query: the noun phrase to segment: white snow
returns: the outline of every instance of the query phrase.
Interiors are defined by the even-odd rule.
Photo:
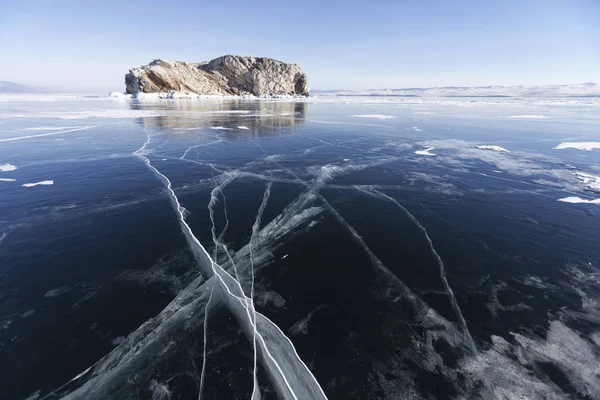
[[[436,147],[428,147],[428,148],[421,150],[419,150],[415,151],[415,154],[420,155],[431,156],[435,156],[436,154],[430,152]]]
[[[422,131],[422,129],[418,127],[413,127],[411,128],[415,131],[419,131],[418,132]]]
[[[28,183],[21,185],[24,187],[34,187],[40,185],[53,185],[55,181],[51,180],[44,180],[46,181],[42,181],[35,183]]]
[[[251,129],[245,126],[237,126],[238,129],[243,130],[248,130]]]
[[[562,142],[553,149],[569,149],[569,148],[589,151],[595,149],[600,149],[600,142]]]
[[[574,196],[569,196],[571,197],[562,198],[557,200],[559,201],[567,203],[577,204],[581,203],[586,204],[596,204],[600,205],[600,198],[598,199],[589,200]]]
[[[576,175],[579,180],[590,189],[595,191],[599,191],[600,193],[600,177],[585,173],[581,172],[576,172]]]
[[[519,115],[509,116],[506,118],[517,119],[549,119],[550,117],[542,115],[537,115],[533,114],[529,115],[530,114],[526,115]]]
[[[221,126],[218,126],[214,127],[210,127],[210,129],[215,130],[234,130],[231,128],[229,128]]]
[[[362,118],[379,119],[383,120],[384,119],[392,119],[396,117],[387,115],[379,114],[361,114],[359,115],[353,115],[350,117],[357,118]]]
[[[12,178],[0,178],[0,182],[12,182],[16,180]]]
[[[132,98],[132,95],[124,93],[118,92],[110,92],[108,96],[112,98],[125,99],[127,99]]]
[[[17,169],[17,167],[11,164],[0,164],[0,171],[4,172],[13,171]]]
[[[482,150],[487,150],[499,152],[508,152],[510,151],[502,147],[495,145],[479,145],[475,147]]]

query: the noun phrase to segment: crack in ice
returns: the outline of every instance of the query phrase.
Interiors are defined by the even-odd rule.
[[[459,306],[455,295],[447,279],[445,267],[442,259],[435,249],[432,241],[427,231],[424,227],[408,209],[400,204],[397,200],[374,188],[368,186],[368,188],[357,186],[358,190],[371,196],[391,202],[400,208],[403,212],[423,234],[434,257],[439,267],[440,278],[448,295],[449,295],[454,314],[460,323],[466,341],[474,354],[477,353],[476,347],[472,337],[469,331],[468,326]]]
[[[275,386],[280,389],[282,397],[287,398],[289,394],[295,400],[300,399],[293,387],[312,397],[326,399],[324,392],[306,365],[298,355],[290,339],[285,336],[279,327],[263,315],[255,311],[252,299],[246,297],[240,282],[235,279],[213,260],[197,238],[193,233],[184,216],[185,209],[180,203],[172,187],[171,181],[155,167],[150,163],[148,148],[150,141],[150,134],[144,129],[147,137],[145,143],[134,153],[165,183],[168,194],[174,207],[184,234],[188,241],[205,274],[216,276],[221,284],[221,288],[225,290],[230,298],[238,301],[244,310],[250,327],[256,332],[256,336],[261,344],[261,349],[266,356],[264,360],[268,370],[272,375],[274,371],[269,369],[269,360],[277,372],[279,378],[283,381],[283,386],[275,379]],[[291,383],[270,350],[263,336],[258,330],[257,326],[260,320],[265,329],[270,329],[281,336],[277,344],[281,346],[290,346],[287,353],[285,347],[275,354],[282,362],[286,361],[286,366],[293,369],[295,380]],[[230,309],[240,322],[245,321],[239,313],[243,313],[234,303],[228,302]],[[249,308],[256,317],[253,321]],[[232,290],[240,293],[240,295],[233,294]],[[293,352],[293,359],[290,355],[289,351]]]
[[[203,358],[199,389],[198,400],[202,400],[203,389],[204,385],[205,377],[206,366],[207,350],[207,337],[208,319],[210,306],[213,294],[214,286],[211,286],[211,290],[210,293],[209,298],[205,307],[204,324],[203,323],[204,330],[203,334],[204,338],[203,349]]]

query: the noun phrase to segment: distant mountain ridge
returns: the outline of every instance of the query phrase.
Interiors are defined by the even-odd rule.
[[[349,96],[383,96],[406,97],[600,97],[600,84],[594,83],[584,83],[580,84],[567,85],[513,86],[488,86],[466,87],[455,86],[441,87],[417,88],[381,89],[372,89],[355,91],[349,90],[314,90],[315,93],[321,93],[330,95]]]
[[[31,86],[13,82],[5,81],[0,81],[0,93],[52,93],[55,91],[44,88]]]

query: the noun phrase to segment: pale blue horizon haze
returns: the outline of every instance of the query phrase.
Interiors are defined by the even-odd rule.
[[[350,89],[457,86],[571,84],[600,81],[600,0],[495,1],[464,0],[452,1],[435,0],[329,1],[276,2],[263,0],[210,2],[198,1],[106,1],[100,2],[3,0],[0,15],[0,79],[68,91],[87,92],[124,91],[124,75],[129,69],[159,58],[193,62],[204,61],[226,54],[234,54],[269,57],[299,64],[307,73],[312,89]]]

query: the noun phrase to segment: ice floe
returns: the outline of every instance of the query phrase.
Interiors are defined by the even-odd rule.
[[[34,183],[26,183],[21,186],[25,187],[34,187],[40,185],[53,185],[55,181],[51,180],[45,180],[43,181],[42,181]]]
[[[573,149],[584,150],[588,151],[596,149],[600,149],[600,142],[563,142],[553,148],[556,149]]]
[[[436,148],[432,146],[433,147],[427,147],[426,149],[420,150],[415,151],[415,154],[420,155],[431,156],[435,156],[436,154],[430,152]]]

